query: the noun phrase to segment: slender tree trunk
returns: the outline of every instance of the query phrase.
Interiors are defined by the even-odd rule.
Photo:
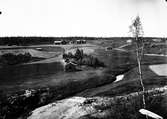
[[[144,110],[146,108],[145,93],[145,88],[143,82],[142,76],[141,61],[143,55],[144,45],[144,44],[142,39],[139,39],[139,37],[143,35],[142,26],[140,19],[139,15],[138,17],[137,15],[136,19],[135,19],[130,27],[130,29],[135,39],[134,40],[136,44],[136,55],[138,56],[136,56],[138,68],[138,71],[140,83],[142,87],[142,92],[143,92],[142,96],[143,106]],[[147,115],[146,118],[148,119]]]
[[[138,69],[139,75],[140,83],[142,87],[142,93],[143,91],[142,98],[143,104],[143,108],[146,109],[145,93],[145,88],[143,82],[142,74],[141,63],[141,59],[143,55],[143,48],[144,50],[143,41],[142,43],[141,50],[140,47],[140,43],[138,43],[138,37],[136,37],[136,50],[137,48],[136,52],[137,58]],[[146,119],[148,119],[148,116],[146,116]]]
[[[137,50],[136,51],[137,59],[138,69],[139,75],[140,83],[142,87],[143,96],[142,97],[144,109],[146,108],[145,95],[145,88],[143,82],[142,75],[141,62],[141,57],[143,54],[143,43],[142,45],[142,49],[141,49],[140,49],[138,41],[138,37],[136,37],[136,46]],[[141,50],[141,52],[139,51]]]

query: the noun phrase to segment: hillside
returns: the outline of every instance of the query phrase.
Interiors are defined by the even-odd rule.
[[[69,98],[59,101],[57,101],[48,105],[41,107],[33,111],[31,115],[27,118],[30,119],[72,119],[120,119],[124,119],[145,118],[144,116],[139,113],[139,109],[143,108],[142,107],[142,103],[141,92],[137,93],[131,93],[127,95],[112,97],[93,97],[89,98],[77,97],[73,97]],[[167,117],[166,111],[167,104],[166,100],[167,96],[167,87],[164,87],[155,89],[151,90],[148,90],[146,99],[147,109],[148,109],[158,114],[161,114],[162,117]]]

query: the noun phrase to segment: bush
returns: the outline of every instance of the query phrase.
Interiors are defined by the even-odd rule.
[[[74,56],[70,51],[68,54],[63,54],[63,58],[67,61],[71,61],[74,62],[79,65],[85,65],[90,66],[95,68],[98,67],[105,67],[104,63],[99,60],[98,58],[94,57],[91,55],[84,54],[83,50],[77,49],[75,53],[74,52]]]
[[[64,53],[63,55],[63,59],[68,59],[75,58],[75,56],[70,52],[67,53],[69,54]]]
[[[96,68],[97,67],[104,67],[105,66],[103,62],[99,61],[98,58],[94,57],[90,55],[88,56],[87,57],[83,59],[81,64],[82,64],[94,67]]]
[[[0,59],[0,60],[3,64],[12,65],[23,63],[29,62],[32,58],[31,54],[29,53],[21,54],[15,55],[17,54],[8,53],[3,55],[2,55]]]

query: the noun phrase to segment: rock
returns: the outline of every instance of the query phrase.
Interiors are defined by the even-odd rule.
[[[35,109],[32,113],[28,118],[29,119],[103,119],[112,118],[116,117],[120,119],[124,119],[125,117],[129,119],[134,119],[134,117],[139,117],[138,109],[140,108],[139,105],[140,105],[142,100],[139,101],[139,96],[143,96],[141,95],[142,91],[137,93],[133,93],[126,95],[122,96],[110,97],[92,97],[88,98],[80,97],[74,97],[66,99],[60,100],[42,107]],[[155,89],[148,91],[147,97],[148,96],[150,97],[148,98],[147,98],[147,106],[154,107],[158,108],[162,114],[163,117],[167,116],[165,115],[166,110],[165,112],[166,106],[163,106],[160,100],[160,102],[153,105],[153,103],[148,103],[149,102],[153,101],[156,99],[161,99],[162,101],[166,100],[167,95],[166,94],[166,87],[162,87],[162,88]],[[160,90],[160,92],[158,92],[158,95],[156,90]],[[139,107],[134,108],[137,104],[138,106]],[[153,107],[152,110],[156,110]]]
[[[105,101],[110,101],[104,98],[96,97],[98,98],[89,98],[77,97],[73,97],[71,98],[70,98],[58,101],[47,105],[39,108],[33,111],[31,116],[28,117],[28,119],[78,119],[86,116],[92,114],[93,117],[103,117],[107,115],[108,115],[108,111],[104,111],[100,109],[96,108],[99,106],[104,106]]]
[[[79,118],[79,117],[84,115],[87,114],[87,113],[82,106],[79,105],[84,102],[86,99],[87,98],[78,97],[74,97],[72,98],[66,99],[59,101],[50,104],[39,108],[33,111],[31,116],[27,118],[30,119],[69,119],[67,118],[75,119]]]

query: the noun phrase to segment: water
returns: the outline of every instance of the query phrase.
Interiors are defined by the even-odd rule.
[[[116,80],[113,82],[116,82],[121,81],[124,77],[124,75],[118,75],[117,77],[116,75]]]

